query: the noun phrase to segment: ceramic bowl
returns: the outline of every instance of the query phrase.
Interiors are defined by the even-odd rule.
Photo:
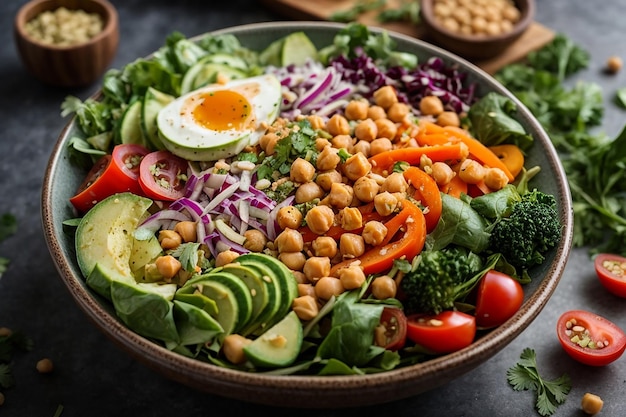
[[[415,53],[423,60],[437,55],[449,64],[457,64],[459,69],[467,73],[469,81],[477,83],[480,94],[495,91],[512,99],[518,106],[516,117],[526,130],[534,136],[536,143],[527,156],[528,165],[541,165],[542,170],[534,180],[542,190],[556,196],[561,220],[564,226],[562,239],[558,247],[550,252],[545,263],[532,272],[534,279],[525,288],[525,301],[514,317],[477,340],[467,348],[417,364],[378,374],[346,376],[281,376],[237,371],[216,366],[176,354],[131,331],[118,320],[110,304],[95,294],[85,283],[76,261],[73,238],[63,230],[63,221],[76,216],[68,200],[87,174],[69,162],[67,142],[71,137],[81,134],[75,121],[71,121],[60,134],[47,166],[42,194],[42,214],[46,241],[61,278],[78,305],[97,327],[134,358],[172,379],[200,390],[227,397],[256,403],[294,407],[346,407],[388,402],[424,392],[460,376],[476,367],[493,356],[519,335],[535,318],[543,308],[555,289],[564,270],[571,247],[573,219],[570,196],[565,174],[550,140],[537,121],[510,93],[483,71],[466,61],[439,48],[407,36],[392,34],[400,50]],[[243,45],[260,50],[275,40],[295,31],[303,31],[320,47],[330,44],[342,25],[328,22],[274,22],[241,26],[213,32],[217,34],[231,33],[238,37]]]
[[[480,60],[492,58],[501,53],[513,44],[528,28],[533,21],[535,8],[534,0],[512,0],[520,13],[519,18],[511,30],[495,35],[471,34],[465,34],[460,31],[452,30],[442,23],[435,10],[435,3],[439,0],[421,0],[420,14],[422,23],[426,31],[426,35],[436,44],[458,55],[471,60]],[[473,6],[484,11],[486,6]]]
[[[21,7],[14,20],[14,35],[16,46],[22,61],[27,70],[38,79],[47,84],[62,87],[73,87],[86,86],[96,81],[104,72],[115,57],[119,41],[118,15],[115,7],[106,0],[32,0]],[[31,35],[26,28],[27,23],[44,12],[57,10],[62,7],[71,10],[82,10],[88,13],[97,13],[102,19],[102,29],[98,34],[83,42],[67,46],[55,44],[45,43]]]

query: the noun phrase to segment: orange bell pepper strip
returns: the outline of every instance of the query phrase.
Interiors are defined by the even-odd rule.
[[[379,174],[389,170],[395,162],[403,161],[416,166],[420,164],[420,160],[422,156],[426,156],[434,162],[439,161],[443,162],[463,160],[467,155],[467,147],[459,143],[455,144],[448,144],[433,146],[399,148],[379,153],[369,158],[369,161],[372,166],[372,171]]]
[[[450,135],[459,138],[468,147],[470,155],[485,165],[492,168],[499,168],[505,173],[511,183],[515,178],[515,177],[499,157],[486,146],[476,139],[472,137],[464,130],[460,128],[451,126],[447,126],[443,129],[450,134]]]
[[[521,171],[524,165],[524,155],[520,148],[513,144],[502,144],[489,147],[489,148],[507,167],[513,176],[516,177]]]
[[[381,244],[370,249],[358,258],[345,260],[335,265],[331,269],[331,276],[338,276],[338,271],[342,268],[347,267],[358,261],[363,270],[366,275],[384,272],[390,270],[393,265],[393,261],[397,259],[405,259],[410,262],[416,255],[420,253],[424,246],[426,237],[426,224],[424,216],[421,210],[414,204],[407,200],[402,201],[402,210],[385,223],[388,233],[385,239]],[[406,226],[403,235],[396,240],[392,241],[395,236],[402,226]]]
[[[427,232],[431,232],[438,224],[442,210],[442,201],[439,187],[433,178],[421,169],[417,167],[410,167],[402,173],[406,181],[415,189],[414,198],[419,201],[425,207],[424,214],[426,224]]]
[[[462,194],[468,194],[468,184],[464,181],[456,174],[451,180],[451,181],[446,184],[439,187],[440,191],[453,197],[460,198]]]

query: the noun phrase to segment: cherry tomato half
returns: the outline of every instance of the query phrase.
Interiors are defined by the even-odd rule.
[[[404,347],[406,341],[407,329],[407,319],[404,313],[401,309],[393,307],[384,307],[380,320],[381,331],[381,334],[377,333],[376,342],[377,345],[384,347],[388,350],[396,351]]]
[[[615,254],[599,254],[595,257],[594,264],[599,279],[602,285],[610,292],[622,298],[626,298],[626,258]]]
[[[476,332],[476,321],[474,316],[458,311],[452,311],[448,310],[435,315],[428,315],[418,314],[407,316],[407,338],[435,354],[445,354],[460,350],[468,346],[473,342]]]
[[[582,310],[573,310],[564,313],[557,322],[557,332],[558,338],[565,352],[574,359],[584,364],[595,366],[605,366],[618,359],[624,352],[626,348],[626,334],[616,325],[607,319],[590,312]]]
[[[173,201],[184,196],[187,176],[188,165],[187,161],[165,150],[152,152],[145,156],[141,162],[140,169],[139,183],[146,196],[156,200],[167,201]]]
[[[522,305],[524,298],[523,288],[519,282],[508,275],[495,270],[490,270],[481,279],[477,292],[475,316],[478,328],[489,328],[499,326],[515,314]]]
[[[113,194],[121,192],[130,192],[142,195],[143,193],[138,181],[140,163],[143,157],[150,152],[141,145],[133,144],[121,144],[114,147],[112,155],[105,155],[96,162],[79,188],[76,195],[69,200],[80,213],[85,213],[101,200]]]

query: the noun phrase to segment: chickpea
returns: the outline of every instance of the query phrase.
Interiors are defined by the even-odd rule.
[[[356,153],[347,159],[343,165],[344,174],[352,181],[356,181],[357,179],[366,175],[371,171],[372,166],[365,156],[360,153]]]
[[[176,232],[172,230],[160,230],[159,232],[158,239],[160,244],[163,249],[173,249],[178,247],[182,242],[182,237]]]
[[[320,152],[327,146],[331,146],[331,143],[328,139],[324,138],[317,138],[315,141],[315,145],[316,149]]]
[[[375,246],[380,245],[387,235],[388,231],[386,226],[381,222],[372,220],[367,222],[363,228],[362,235],[364,242],[370,245]]]
[[[366,279],[364,272],[362,267],[357,265],[351,265],[347,267],[341,268],[338,272],[340,281],[343,287],[348,290],[359,288],[363,285]]]
[[[444,185],[449,183],[456,174],[449,165],[443,162],[439,162],[432,163],[431,170],[431,175],[435,181],[439,185]]]
[[[228,334],[224,339],[222,345],[222,351],[224,355],[228,361],[234,364],[243,364],[247,359],[243,349],[253,341],[248,339],[241,335],[237,334]]]
[[[338,114],[335,114],[327,121],[326,126],[326,130],[333,136],[342,135],[346,135],[350,134],[350,126],[348,121],[345,117]]]
[[[0,337],[8,337],[12,335],[13,333],[13,332],[10,328],[4,327],[0,327]]]
[[[385,109],[380,106],[376,105],[371,105],[368,110],[368,112],[367,117],[375,121],[379,119],[383,119],[387,117]]]
[[[436,116],[440,114],[444,111],[444,107],[442,102],[440,98],[436,96],[426,96],[420,100],[419,107],[420,111],[422,115],[431,115]]]
[[[392,105],[387,111],[387,115],[390,120],[394,122],[402,122],[410,113],[410,107],[405,103],[397,102]]]
[[[319,173],[314,181],[326,192],[330,191],[332,184],[342,182],[342,177],[341,173],[334,169]]]
[[[294,271],[302,271],[306,261],[306,256],[301,252],[282,252],[278,255],[278,259],[283,263],[290,269]]]
[[[353,202],[354,192],[352,187],[346,184],[342,183],[332,183],[330,191],[328,195],[329,202],[332,206],[341,209],[347,207]]]
[[[398,131],[398,127],[394,122],[389,119],[385,118],[380,119],[374,120],[378,130],[378,138],[387,138],[392,139],[396,137]]]
[[[324,171],[331,170],[336,168],[340,162],[340,158],[338,154],[338,150],[330,146],[325,146],[322,150],[318,155],[316,163],[316,166],[319,171]]]
[[[389,192],[385,191],[376,195],[374,199],[374,205],[377,212],[382,216],[388,216],[394,212],[398,205],[398,199],[394,195]]]
[[[380,189],[382,192],[399,193],[405,193],[408,188],[408,184],[405,179],[403,174],[399,172],[394,172],[389,175],[385,180]]]
[[[275,135],[274,136],[270,138],[266,144],[265,151],[266,155],[273,155],[275,152],[275,148],[280,140],[283,139]]]
[[[512,23],[519,21],[521,14],[520,10],[516,7],[514,5],[510,4],[511,5],[505,5],[502,10],[501,13],[502,18],[506,20],[503,21],[508,21]]]
[[[453,16],[449,16],[444,18],[441,22],[443,27],[453,32],[458,32],[460,28],[460,25],[458,21]]]
[[[303,250],[304,246],[303,238],[300,232],[296,230],[289,228],[285,228],[277,237],[274,242],[277,248],[279,253],[286,252],[299,252]]]
[[[180,235],[183,242],[195,242],[197,238],[196,222],[190,221],[180,221],[174,226],[174,231]]]
[[[313,253],[316,257],[327,257],[332,259],[336,256],[337,252],[337,243],[334,238],[327,236],[320,236],[315,239],[311,244],[311,248]]]
[[[371,143],[370,149],[370,153],[372,156],[380,153],[392,150],[393,146],[393,145],[390,139],[386,138],[380,138],[373,140]]]
[[[285,206],[280,208],[277,214],[277,220],[278,224],[281,229],[287,229],[285,228],[295,229],[299,228],[302,224],[303,216],[299,209],[293,206]]]
[[[371,119],[366,119],[359,122],[355,127],[354,134],[357,139],[366,141],[370,142],[375,139],[378,135],[378,129],[376,123]]]
[[[366,158],[370,156],[371,156],[371,146],[370,142],[364,141],[357,141],[355,145],[353,147],[353,153],[359,153],[363,154]]]
[[[268,144],[272,142],[276,142],[278,141],[278,137],[275,132],[267,132],[260,138],[258,143],[262,150],[267,151]]]
[[[469,184],[476,184],[480,182],[484,179],[486,173],[486,169],[478,162],[474,160],[470,159],[465,159],[462,163],[458,174],[461,179],[465,182]]]
[[[369,103],[365,100],[351,100],[346,106],[344,111],[345,117],[349,120],[363,120],[367,118],[368,111],[369,107]]]
[[[355,258],[363,254],[365,250],[365,245],[363,237],[359,235],[352,233],[345,233],[340,236],[339,250],[343,258],[349,259],[350,258]]]
[[[353,138],[348,134],[343,134],[345,135],[337,135],[332,138],[331,143],[332,147],[338,149],[345,149],[349,152],[351,151],[353,146],[354,142]]]
[[[309,122],[311,123],[311,127],[316,130],[323,129],[325,128],[326,123],[323,117],[322,117],[318,115],[310,115],[306,117]]]
[[[390,276],[384,275],[376,278],[372,281],[371,285],[372,295],[377,299],[381,300],[395,297],[397,293],[397,284]]]
[[[306,277],[303,272],[294,270],[292,270],[292,274],[293,274],[297,284],[308,284],[308,279],[307,281]]]
[[[485,185],[492,190],[499,190],[508,184],[508,178],[506,174],[501,169],[497,168],[487,168],[484,178]]]
[[[383,87],[382,87],[375,91],[373,95],[374,100],[376,104],[386,110],[390,108],[393,104],[398,102],[397,94],[394,87],[388,85]]]
[[[262,252],[264,249],[267,242],[267,238],[261,231],[254,229],[249,229],[244,233],[245,241],[243,247],[253,252]]]
[[[306,159],[298,158],[292,163],[290,170],[290,179],[297,183],[305,183],[313,180],[316,170],[314,166],[310,162],[305,160]]]
[[[230,250],[229,250],[218,253],[215,259],[215,266],[218,267],[223,266],[227,264],[232,263],[239,255],[237,252]]]
[[[460,127],[460,119],[457,113],[452,111],[444,111],[438,115],[437,120],[437,124],[441,126],[449,126]]]
[[[295,298],[292,304],[292,310],[297,314],[298,318],[304,321],[308,321],[316,317],[319,313],[319,308],[316,300],[313,296],[309,295],[306,295]]]
[[[374,179],[365,176],[356,180],[353,186],[354,195],[362,202],[367,203],[372,202],[379,191],[380,187]]]
[[[315,182],[311,181],[301,185],[297,189],[295,195],[295,200],[297,204],[313,201],[313,200],[322,198],[325,194],[323,189]]]
[[[323,300],[328,300],[334,296],[338,296],[344,292],[345,290],[342,285],[340,280],[338,278],[326,276],[319,279],[315,286],[315,292],[317,297]]]
[[[330,258],[326,257],[321,257],[315,256],[307,259],[303,267],[303,272],[309,282],[314,283],[324,276],[330,275],[331,265]]]
[[[612,56],[608,58],[606,65],[606,69],[610,74],[614,74],[620,71],[623,65],[622,59],[618,56]]]
[[[39,373],[50,373],[53,371],[54,367],[53,362],[48,358],[43,358],[36,363],[36,368]]]
[[[597,395],[589,393],[585,393],[581,401],[581,407],[583,411],[587,414],[592,415],[598,414],[602,410],[603,406],[603,400]]]
[[[181,262],[177,259],[170,255],[164,255],[166,256],[161,256],[156,259],[155,263],[157,270],[162,277],[166,280],[170,280],[181,270],[182,266]]]
[[[354,230],[362,227],[363,223],[363,218],[361,212],[358,208],[354,207],[347,207],[342,209],[340,213],[340,221],[341,227],[345,230]]]
[[[311,231],[319,235],[326,233],[334,223],[334,214],[333,209],[325,205],[319,205],[314,207],[308,211],[305,218],[308,226]]]

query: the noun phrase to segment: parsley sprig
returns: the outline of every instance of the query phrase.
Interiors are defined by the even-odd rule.
[[[571,381],[568,375],[564,374],[555,380],[550,381],[542,378],[538,371],[535,351],[530,348],[525,348],[520,356],[520,361],[514,366],[507,371],[507,379],[509,383],[515,391],[531,390],[536,391],[537,395],[536,400],[536,409],[541,416],[550,416],[556,411],[557,407],[564,402],[571,388]]]
[[[3,390],[13,387],[15,383],[12,371],[12,364],[13,356],[16,351],[31,351],[34,344],[32,340],[19,331],[16,331],[0,337],[0,388]]]

